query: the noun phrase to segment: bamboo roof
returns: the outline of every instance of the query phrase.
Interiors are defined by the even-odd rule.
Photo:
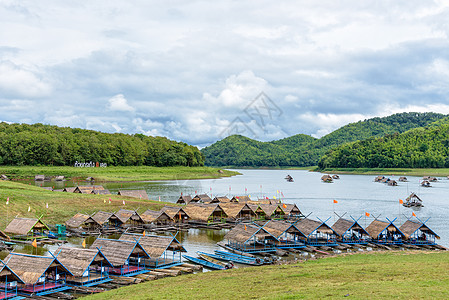
[[[184,207],[184,210],[193,220],[206,221],[215,213],[213,212],[219,212],[223,215],[224,219],[228,217],[224,210],[221,208],[220,204],[194,204],[192,203]]]
[[[392,223],[394,222],[388,222],[382,221],[375,219],[366,229],[371,238],[375,238],[375,239],[379,238],[379,235],[386,229],[390,232],[398,232],[402,235],[405,235]]]
[[[182,217],[187,216],[189,219],[190,217],[185,211],[182,207],[176,206],[164,206],[161,210],[161,212],[165,212],[171,219],[179,219],[179,215],[180,213]]]
[[[14,281],[14,280],[19,282],[20,283],[24,283],[22,279],[7,265],[1,260],[0,261],[0,282],[4,283],[4,278],[2,277],[8,276],[8,282]]]
[[[235,196],[229,201],[234,202],[246,202],[251,201],[251,198],[250,197],[246,195],[241,195],[243,196]]]
[[[221,197],[217,196],[210,202],[213,203],[229,203],[230,201],[231,200],[227,197],[225,196]]]
[[[55,253],[57,253],[57,258],[74,276],[78,277],[82,277],[84,273],[88,269],[91,264],[95,262],[97,263],[102,261],[104,266],[112,266],[112,265],[103,254],[99,249],[88,249],[69,247],[59,247]]]
[[[190,195],[184,195],[186,196],[181,195],[178,199],[176,203],[181,204],[187,204],[191,202],[192,200],[192,196]]]
[[[295,233],[303,235],[305,237],[300,231],[292,224],[288,222],[284,221],[271,220],[266,223],[263,227],[266,231],[270,233],[275,237],[279,239],[282,234],[286,232],[291,233]]]
[[[295,223],[295,227],[301,231],[301,233],[308,237],[309,236],[313,233],[315,232],[319,232],[327,234],[331,234],[336,233],[332,228],[325,223],[320,221],[313,220],[308,218],[305,218]]]
[[[0,240],[8,241],[9,243],[10,239],[10,238],[7,234],[0,230]]]
[[[92,191],[99,190],[105,190],[103,186],[77,186],[73,192],[75,193],[90,194],[94,192]]]
[[[67,187],[63,189],[63,192],[67,192],[72,193],[75,191],[76,187]]]
[[[99,211],[93,215],[92,218],[94,220],[100,225],[102,225],[108,222],[109,220],[113,215],[113,213],[101,211]]]
[[[120,209],[119,211],[115,213],[115,216],[123,223],[127,223],[130,219],[135,221],[144,222],[140,215],[135,211],[133,210]]]
[[[98,190],[94,189],[96,190],[92,190],[91,194],[102,195],[110,195],[111,193],[108,189]]]
[[[34,229],[45,229],[49,230],[48,226],[41,221],[40,219],[34,218],[20,218],[16,217],[16,218],[12,220],[6,228],[4,232],[17,235],[26,235],[31,231]]]
[[[281,209],[283,210],[286,215],[294,213],[297,214],[302,214],[299,208],[298,208],[296,204],[290,204],[284,203],[280,205]],[[285,204],[285,208],[284,206]]]
[[[339,236],[343,236],[346,232],[352,229],[353,230],[359,232],[359,233],[368,235],[368,233],[357,221],[353,220],[348,220],[343,218],[339,218],[333,225],[332,228]]]
[[[224,211],[229,218],[233,218],[233,219],[237,218],[239,214],[246,205],[246,207],[248,206],[244,203],[234,203],[231,202],[227,203],[220,203],[220,206]]]
[[[90,216],[85,214],[79,213],[77,213],[70,219],[65,222],[65,225],[68,227],[77,228],[81,226],[86,220],[90,218]]]
[[[139,234],[123,233],[119,240],[133,241],[138,240],[147,253],[153,258],[157,258],[163,255],[166,250],[185,252],[187,251],[180,243],[176,238],[172,236],[168,236],[148,235],[143,236],[143,234]]]
[[[433,235],[438,238],[439,238],[439,236],[425,224],[421,222],[411,221],[412,220],[407,220],[399,229],[404,235],[407,239],[412,235],[418,230],[421,230],[422,232],[429,233]]]
[[[284,213],[278,204],[260,204],[259,207],[264,211],[267,216],[272,216],[276,211]]]
[[[6,264],[20,277],[25,284],[36,284],[41,276],[51,267],[57,267],[60,272],[66,272],[71,273],[63,264],[59,262],[57,258],[44,256],[32,255],[11,252],[5,259]]]
[[[193,203],[194,202],[198,202],[209,203],[213,200],[206,194],[199,194],[192,198]]]
[[[155,211],[148,209],[148,210],[141,214],[140,216],[145,223],[150,223],[158,221],[171,220],[173,219],[165,212],[159,211]]]
[[[115,267],[123,266],[131,256],[134,252],[134,254],[140,253],[138,255],[149,258],[149,256],[140,243],[136,241],[130,241],[110,239],[97,238],[94,242],[90,247],[90,249],[101,249],[101,251],[111,264]]]
[[[232,241],[243,244],[247,243],[249,240],[255,236],[257,239],[261,239],[270,238],[277,239],[273,235],[261,227],[251,224],[242,224],[238,224],[225,235],[224,239]]]
[[[129,197],[137,198],[142,199],[146,199],[148,200],[149,198],[147,194],[146,190],[119,190],[118,193],[118,195]]]

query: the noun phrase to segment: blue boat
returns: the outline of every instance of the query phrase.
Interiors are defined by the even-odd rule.
[[[247,259],[243,258],[240,256],[229,256],[222,254],[217,254],[219,253],[212,254],[198,251],[197,253],[199,254],[203,254],[218,260],[225,261],[231,261],[231,262],[243,264],[248,265],[258,266],[263,264],[263,260],[257,258],[255,259]]]
[[[220,265],[206,261],[202,259],[186,255],[183,255],[184,258],[192,262],[203,266],[214,270],[225,270],[226,268]]]
[[[245,264],[255,265],[259,265],[267,263],[269,263],[263,259],[255,257],[251,257],[247,256],[219,250],[215,250],[215,255],[218,255],[227,258],[232,261]]]

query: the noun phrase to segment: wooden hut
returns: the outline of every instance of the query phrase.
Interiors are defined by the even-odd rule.
[[[421,182],[421,186],[424,187],[432,187],[432,186],[428,180],[425,180]]]
[[[244,203],[251,201],[251,198],[247,195],[244,195],[240,196],[235,196],[232,198],[231,198],[230,202],[240,202],[238,203],[246,202]]]
[[[284,213],[284,218],[287,219],[292,220],[296,220],[304,216],[296,204],[290,204],[284,203],[280,205],[280,207]]]
[[[101,211],[99,211],[93,215],[92,218],[98,224],[103,227],[108,227],[109,225],[110,220],[113,215],[113,213]]]
[[[332,176],[328,175],[323,175],[321,178],[322,181],[328,183],[332,183],[333,181]]]
[[[230,199],[228,197],[224,196],[221,197],[217,196],[209,203],[229,203],[230,201]]]
[[[337,241],[342,243],[349,244],[367,244],[367,240],[369,239],[369,235],[367,231],[358,223],[358,220],[354,220],[351,216],[352,220],[345,219],[340,217],[334,224],[332,228],[337,234]]]
[[[10,238],[7,234],[0,230],[0,240],[9,242],[10,240]]]
[[[76,187],[65,187],[62,191],[64,192],[73,193],[75,191]]]
[[[92,286],[111,281],[108,274],[107,269],[109,267],[113,267],[112,265],[103,254],[100,249],[88,249],[69,247],[61,247],[56,251],[58,260],[73,274],[67,276],[67,284],[73,286]]]
[[[396,219],[391,221],[387,218],[388,222],[382,221],[375,219],[366,229],[370,236],[371,242],[381,244],[391,244],[389,245],[398,244],[402,244],[405,236],[397,226],[393,223]]]
[[[66,284],[66,277],[69,275],[73,275],[55,256],[45,256],[31,255],[11,252],[4,260],[10,269],[12,269],[20,278],[25,283],[19,285],[18,289],[20,294],[24,294],[30,296],[40,296],[60,292],[72,288]]]
[[[406,199],[406,200],[403,204],[404,207],[421,207],[423,206],[422,201],[420,197],[414,193],[411,193]]]
[[[144,259],[143,263],[146,268],[155,269],[167,268],[182,264],[181,259],[181,252],[187,252],[185,248],[181,244],[174,236],[167,236],[149,235],[125,233],[120,238],[120,240],[133,241],[138,240],[139,242],[151,258],[149,259]]]
[[[268,252],[275,252],[276,250],[275,245],[278,239],[266,230],[259,226],[255,224],[245,224],[239,223],[225,235],[224,239],[226,246],[236,250],[249,253]]]
[[[419,222],[408,220],[398,229],[404,234],[405,238],[405,243],[413,245],[435,245],[436,243],[435,239],[441,239],[438,235],[426,225],[427,219],[426,223],[419,220]]]
[[[100,195],[111,195],[111,192],[107,189],[99,190],[93,189],[95,190],[92,190],[91,194]]]
[[[97,186],[93,185],[95,186],[77,186],[74,190],[73,192],[75,193],[90,194],[94,193],[94,191],[105,190],[103,186]]]
[[[100,249],[101,251],[107,259],[113,266],[108,268],[108,273],[112,275],[127,276],[132,276],[147,272],[144,267],[143,263],[143,259],[150,259],[149,255],[137,240],[130,241],[109,239],[97,238],[94,243],[90,247],[90,249]]]
[[[174,221],[166,212],[156,211],[154,211],[149,209],[140,215],[142,219],[146,224],[150,224],[150,223],[158,225],[168,225],[173,223]]]
[[[384,178],[385,180],[385,176],[379,175],[381,176],[376,176],[374,180],[376,182],[381,182]]]
[[[336,179],[336,180],[340,179],[339,175],[335,174],[333,176],[332,174],[332,179]]]
[[[193,197],[191,202],[202,203],[206,203],[206,204],[211,202],[213,200],[206,194],[200,194]]]
[[[304,241],[307,237],[293,224],[289,222],[281,220],[271,220],[267,222],[261,227],[267,231],[277,238],[278,240],[275,245],[275,247],[280,249],[297,248],[295,249],[302,248],[306,248]]]
[[[24,284],[23,280],[11,269],[0,259],[0,299],[9,299],[13,300],[18,299],[23,299],[22,297],[18,297],[18,284]]]
[[[261,218],[264,219],[270,220],[271,219],[283,219],[285,215],[285,214],[280,205],[276,204],[260,204],[259,206],[263,211],[263,213],[260,213]]]
[[[245,203],[236,203],[230,202],[228,203],[220,203],[220,207],[223,209],[227,216],[228,216],[227,221],[235,222],[246,221],[250,221],[255,220],[257,216],[255,212]]]
[[[398,181],[401,182],[408,182],[408,181],[407,177],[403,176],[401,177],[399,177]]]
[[[399,184],[394,180],[389,180],[387,184],[389,186],[396,186]]]
[[[182,207],[176,206],[165,206],[159,211],[166,213],[174,222],[179,223],[184,223],[189,221],[190,219],[190,217],[185,211]]]
[[[133,210],[120,209],[119,211],[114,214],[120,221],[122,227],[134,227],[143,226],[145,222],[137,212]]]
[[[137,198],[140,199],[144,199],[148,200],[149,198],[147,193],[146,190],[119,190],[118,193],[118,195],[129,197]]]
[[[308,245],[315,246],[337,246],[336,239],[337,233],[329,226],[326,223],[326,221],[318,221],[307,218],[304,218],[295,223],[295,227],[305,236],[304,242]]]
[[[76,213],[72,218],[65,222],[66,227],[69,229],[79,229],[85,231],[95,231],[100,229],[102,225],[98,223],[90,216],[85,214],[80,213]]]
[[[182,204],[186,205],[190,203],[192,200],[192,199],[191,195],[181,195],[178,199],[176,203],[178,204]]]
[[[50,231],[49,227],[40,220],[40,218],[21,218],[17,217],[11,221],[6,228],[5,232],[15,236],[15,238],[23,238],[27,239],[44,237],[44,231],[46,230]]]
[[[222,207],[218,204],[189,204],[183,209],[191,218],[190,222],[208,224],[220,223],[224,223],[228,217]]]

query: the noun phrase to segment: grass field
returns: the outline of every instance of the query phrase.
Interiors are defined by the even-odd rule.
[[[162,180],[174,180],[201,179],[226,177],[240,174],[239,173],[223,169],[223,173],[219,173],[219,168],[201,167],[157,167],[141,166],[119,167],[93,168],[77,168],[70,166],[0,166],[0,174],[4,174],[13,179],[25,179],[34,178],[35,175],[41,174],[49,176],[55,176],[62,175],[69,178],[82,178],[93,177],[98,181],[139,181]]]
[[[122,288],[82,298],[87,300],[104,299],[266,299],[320,299],[331,298],[368,299],[445,299],[449,298],[449,252],[405,252],[385,252],[339,256],[289,265],[244,268],[232,270],[210,272],[162,279]]]
[[[142,212],[147,209],[151,209],[158,210],[165,205],[173,205],[173,203],[169,203],[132,198],[115,195],[90,195],[74,193],[56,192],[48,191],[39,187],[8,181],[0,181],[0,228],[4,228],[8,222],[16,216],[27,217],[34,217],[43,215],[43,221],[50,224],[63,223],[78,212],[89,214],[93,213],[99,210],[112,211],[117,211],[122,208],[133,209],[140,209],[137,211]],[[8,197],[10,201],[8,205],[5,204]],[[28,207],[32,209],[28,213]],[[45,207],[48,202],[48,209]],[[111,199],[111,203],[109,205],[109,199]],[[122,204],[125,199],[125,205]]]
[[[449,176],[449,169],[447,168],[424,169],[402,168],[335,168],[331,169],[318,170],[321,172],[324,173],[352,174],[375,175],[394,175],[417,176],[437,176],[444,177]],[[310,169],[314,171],[319,171],[316,169]]]

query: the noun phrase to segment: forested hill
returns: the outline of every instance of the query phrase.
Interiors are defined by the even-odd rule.
[[[319,163],[319,168],[400,168],[404,167],[411,168],[449,168],[449,117],[443,121],[438,121],[428,126],[410,130],[404,133],[388,135],[381,138],[372,138],[362,141],[346,144],[333,149],[330,152],[323,156]]]
[[[39,124],[30,125],[24,124],[14,124],[0,123],[0,165],[72,165],[76,162],[87,162],[91,161],[105,163],[112,166],[135,166],[139,165],[158,166],[204,166],[204,159],[198,148],[186,144],[173,141],[163,137],[151,137],[140,134],[129,135],[116,133],[112,134],[99,132],[90,130],[76,129]]]
[[[260,142],[241,136],[230,136],[207,147],[201,150],[205,157],[205,161],[206,165],[217,166],[251,166],[255,167],[264,166],[307,166],[316,165],[324,154],[331,148],[350,142],[376,137],[381,137],[388,134],[401,133],[411,129],[426,126],[436,121],[443,119],[446,115],[434,113],[402,113],[380,118],[378,117],[366,120],[348,124],[325,136],[319,139],[309,136],[301,134],[280,140],[269,142]]]

